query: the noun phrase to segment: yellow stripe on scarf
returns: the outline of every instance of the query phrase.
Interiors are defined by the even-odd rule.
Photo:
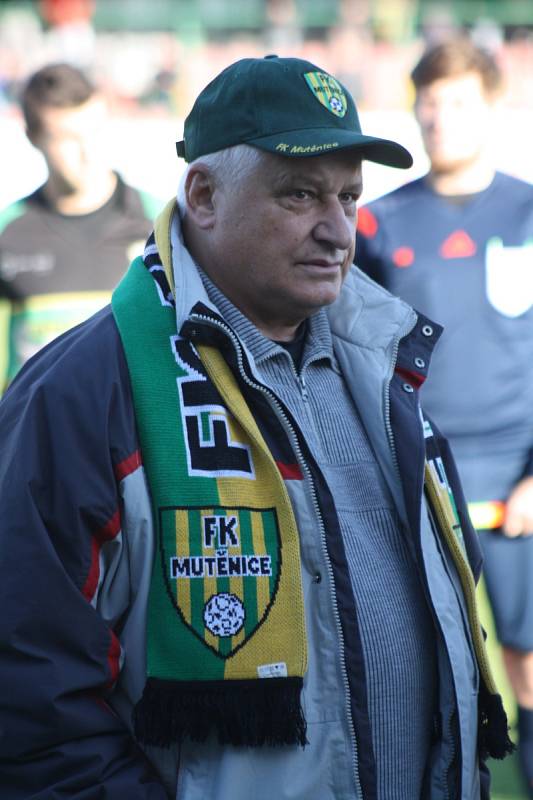
[[[172,199],[166,205],[156,219],[154,225],[154,233],[156,244],[165,273],[167,280],[173,294],[175,291],[175,285],[172,266],[171,243],[171,229],[172,219],[177,206],[176,200]]]
[[[224,679],[235,679],[247,677],[261,665],[285,661],[289,676],[304,676],[307,666],[307,651],[300,563],[299,536],[289,497],[281,475],[231,372],[220,353],[215,348],[199,345],[198,350],[203,364],[230,412],[237,419],[253,449],[256,480],[241,478],[218,478],[217,483],[221,505],[230,507],[247,505],[247,497],[253,505],[278,508],[280,517],[278,521],[283,544],[283,561],[276,598],[265,621],[242,649],[226,662]],[[259,617],[265,602],[265,592],[258,588]],[[253,530],[254,543],[264,535],[256,526]]]

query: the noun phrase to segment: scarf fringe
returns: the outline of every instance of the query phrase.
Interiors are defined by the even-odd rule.
[[[480,687],[479,708],[478,747],[480,757],[485,760],[489,757],[500,760],[513,753],[516,747],[510,738],[508,722],[502,699],[499,694],[490,694],[482,682]]]
[[[232,680],[203,682],[189,681],[174,682],[151,678],[147,680],[142,698],[134,709],[134,728],[137,739],[142,743],[166,748],[186,737],[198,742],[204,742],[212,734],[216,735],[220,744],[225,745],[258,747],[265,746],[307,745],[306,724],[300,701],[303,679],[298,677],[245,680]]]

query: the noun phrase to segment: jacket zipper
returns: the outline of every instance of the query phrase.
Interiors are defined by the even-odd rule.
[[[390,420],[390,381],[392,377],[398,354],[400,341],[405,336],[413,329],[414,325],[412,325],[396,337],[393,346],[393,350],[391,358],[391,375],[386,387],[385,398],[385,423],[387,435],[389,442],[393,464],[401,486],[401,477],[392,428]],[[455,758],[456,745],[451,728],[451,715],[447,718],[446,727],[451,743],[451,756],[448,764],[445,769],[445,784],[446,800],[450,800],[449,780],[449,776],[452,765]],[[428,595],[430,596],[428,587]],[[443,635],[441,630],[441,637]]]
[[[399,467],[390,417],[390,382],[394,373],[394,368],[396,364],[399,348],[400,340],[412,330],[412,326],[397,336],[394,341],[393,346],[393,350],[390,363],[391,365],[390,376],[387,381],[385,392],[384,407],[386,432],[390,447],[393,464],[401,487],[401,475]]]
[[[453,736],[452,725],[453,709],[448,718],[446,727],[451,747],[450,759],[445,769],[445,786],[446,800],[450,800],[450,773],[455,759],[456,751],[456,746],[455,737]]]
[[[311,497],[313,506],[319,525],[321,541],[321,546],[328,572],[330,591],[340,651],[342,676],[348,714],[348,720],[353,748],[353,771],[357,794],[358,798],[363,798],[358,767],[358,749],[356,733],[351,713],[350,690],[346,667],[343,634],[334,586],[333,570],[327,549],[325,534],[325,528],[318,502],[316,490],[311,473],[304,459],[295,431],[277,398],[268,388],[252,380],[246,373],[243,362],[241,345],[237,337],[229,327],[207,316],[192,313],[189,318],[220,329],[232,340],[237,357],[239,371],[244,381],[252,388],[260,392],[268,398],[270,404],[288,432],[291,443],[299,464],[307,478],[311,489]],[[301,380],[292,364],[293,370],[305,400],[306,392],[305,381]]]

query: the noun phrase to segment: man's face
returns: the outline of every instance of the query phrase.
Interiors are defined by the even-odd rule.
[[[483,87],[481,78],[475,71],[460,76],[436,80],[418,91],[415,106],[415,114],[420,127],[424,145],[432,166],[433,171],[442,173],[453,172],[476,161],[482,153],[491,129],[490,119],[493,109],[493,104],[487,96]]]
[[[47,107],[40,110],[41,125],[37,131],[28,133],[30,140],[42,153],[45,159],[51,176],[62,184],[62,188],[66,193],[75,191],[91,185],[93,179],[101,176],[102,170],[106,169],[104,136],[105,132],[106,112],[104,101],[98,98],[94,98],[81,105],[70,108],[59,108]]]
[[[356,216],[356,203],[362,191],[361,164],[351,155],[342,153],[297,159],[261,153],[258,168],[234,185],[230,181],[216,189],[213,198],[216,216],[211,263],[203,266],[225,295],[270,338],[283,340],[290,337],[290,331],[321,307],[331,304],[337,297],[354,255]]]

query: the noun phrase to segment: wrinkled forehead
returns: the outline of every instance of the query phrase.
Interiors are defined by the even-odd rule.
[[[258,162],[258,167],[271,181],[283,183],[300,179],[321,185],[334,187],[346,184],[355,188],[362,185],[362,164],[361,157],[354,152],[346,151],[342,151],[334,153],[304,158],[294,158],[263,152]]]

